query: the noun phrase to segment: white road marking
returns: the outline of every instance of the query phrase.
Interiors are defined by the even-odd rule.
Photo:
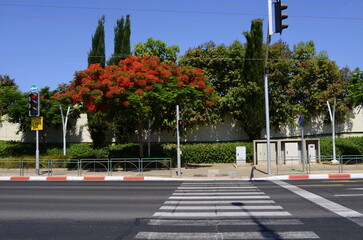
[[[164,210],[168,209],[179,210],[252,210],[250,209],[259,210],[279,210],[284,209],[280,206],[273,206],[275,205],[268,206],[183,206],[172,205],[168,206],[163,206],[158,209]]]
[[[348,208],[336,203],[322,197],[313,193],[307,191],[303,189],[283,181],[275,180],[277,181],[272,181],[275,183],[286,189],[287,189],[300,196],[336,214],[348,219],[353,222],[363,227],[363,214]]]
[[[350,197],[363,196],[363,194],[338,194],[333,196],[340,197]]]
[[[173,226],[216,226],[220,225],[233,226],[238,226],[251,225],[255,226],[266,225],[304,225],[299,219],[279,219],[275,218],[269,219],[262,218],[260,219],[246,219],[230,220],[232,219],[216,220],[212,219],[208,220],[207,219],[201,220],[196,220],[190,219],[186,220],[160,219],[152,219],[146,224],[149,225]]]
[[[174,193],[171,195],[176,196],[207,196],[224,195],[226,196],[231,195],[250,195],[248,194],[255,195],[264,195],[264,193],[262,192],[224,192],[219,192],[197,193],[192,193],[187,192],[183,193]]]
[[[319,237],[314,232],[310,231],[291,231],[289,232],[229,232],[207,233],[196,233],[192,232],[188,233],[184,232],[139,232],[135,237],[135,239],[147,239],[151,240],[156,239],[164,239],[187,240],[224,239],[283,239],[281,240],[288,239],[318,239]]]
[[[246,184],[239,182],[231,182],[225,181],[227,182],[211,182],[213,183],[209,182],[184,182],[183,181],[182,186],[186,186],[190,185],[194,186],[195,185],[212,185],[210,186],[217,185],[225,185],[232,186],[230,185],[241,186],[246,186],[251,185],[246,183]]]
[[[261,190],[255,189],[209,189],[201,190],[193,189],[189,190],[185,189],[186,190],[180,189],[174,191],[177,192],[232,192],[230,191],[237,192],[245,192],[249,191],[252,192],[250,191],[254,192],[259,191]]]
[[[363,188],[348,188],[345,190],[363,190]]]
[[[263,211],[265,212],[157,212],[152,216],[157,217],[263,217],[268,216],[266,217],[276,216],[274,217],[281,216],[290,216],[292,215],[288,212],[284,211],[273,212],[269,212]]]
[[[258,197],[263,198],[267,198],[264,196],[172,196],[168,198],[170,199],[174,199],[189,200],[196,200],[201,199],[199,200],[206,199],[211,199],[209,200],[216,199],[255,199]]]
[[[275,203],[275,201],[271,200],[241,200],[237,201],[165,201],[164,204],[169,204],[169,205],[173,204],[182,205],[191,205],[204,204],[208,205],[223,204],[241,204],[239,205],[248,204],[268,204]],[[259,197],[270,198],[267,196],[257,196]]]
[[[178,189],[189,189],[187,190],[192,189],[198,190],[215,189],[257,189],[257,187],[254,187],[250,186],[248,187],[178,187]]]

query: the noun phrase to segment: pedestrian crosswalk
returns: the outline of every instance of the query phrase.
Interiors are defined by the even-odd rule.
[[[158,239],[191,240],[196,239],[200,240],[213,239],[319,239],[319,236],[312,231],[305,229],[302,221],[293,217],[291,213],[285,210],[267,195],[252,184],[254,183],[239,181],[208,181],[204,182],[183,182],[154,214],[152,219],[147,222],[148,229],[138,232],[133,239]]]

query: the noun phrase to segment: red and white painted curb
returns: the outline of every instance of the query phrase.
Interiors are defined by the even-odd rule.
[[[135,176],[8,176],[0,177],[0,181],[142,181],[146,180],[153,181],[191,181],[222,180],[295,180],[318,179],[352,179],[363,178],[363,173],[357,173],[355,174],[314,174],[284,175],[271,176],[265,177],[255,178],[249,179],[251,178],[212,178],[176,178],[153,177]]]
[[[363,174],[362,173],[356,174],[310,174],[288,175],[272,176],[264,178],[260,178],[258,179],[275,180],[295,180],[314,179],[350,179],[363,178]]]
[[[149,177],[137,176],[128,176],[130,177],[122,176],[12,176],[8,177],[0,177],[0,181],[132,181],[147,180],[151,180],[153,179]]]

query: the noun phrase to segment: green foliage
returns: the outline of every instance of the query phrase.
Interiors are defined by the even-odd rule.
[[[160,40],[156,40],[152,38],[148,38],[146,42],[147,43],[139,43],[135,44],[134,49],[134,55],[137,56],[155,56],[159,57],[161,61],[171,61],[176,62],[177,58],[177,54],[180,50],[180,48],[179,47],[175,45],[169,46],[164,42]]]
[[[181,146],[182,154],[182,159],[183,163],[236,163],[236,146],[246,146],[246,154],[247,162],[253,162],[253,147],[251,142],[236,142],[234,143],[208,143],[190,144],[186,144]]]
[[[103,16],[99,19],[97,28],[96,29],[95,33],[92,38],[92,46],[90,51],[88,54],[88,64],[89,66],[92,64],[99,63],[102,65],[101,66],[105,67],[105,32],[104,28],[105,20],[105,16]]]
[[[24,143],[13,141],[0,141],[0,157],[19,157],[21,156],[35,154],[35,144],[28,143]]]
[[[203,69],[203,71],[209,78],[211,82],[220,96],[226,95],[231,87],[237,86],[237,83],[241,81],[241,72],[243,68],[245,47],[238,41],[233,42],[230,46],[221,45],[217,46],[213,41],[210,41],[200,45],[196,48],[190,49],[179,59],[179,64],[185,66],[191,66]]]
[[[117,23],[115,28],[114,29],[114,52],[111,57],[106,64],[111,65],[116,65],[122,60],[126,58],[131,54],[130,39],[131,32],[130,27],[130,15],[126,15],[126,24],[123,16],[122,18],[117,20]]]
[[[352,102],[354,106],[359,106],[363,105],[363,71],[362,71],[358,68],[357,68],[353,71],[352,75],[351,80],[348,87],[349,91],[349,95],[348,97]]]
[[[108,157],[108,153],[107,148],[92,148],[92,146],[88,144],[84,144],[83,143],[79,144],[72,144],[67,150],[67,156],[71,158],[76,158],[80,159],[85,158],[106,158]]]
[[[353,137],[351,138],[337,138],[335,139],[336,143],[336,154],[337,156],[346,155],[363,155],[363,137]],[[333,155],[333,151],[332,140],[331,138],[324,138],[320,139],[320,146],[321,156],[325,155],[329,156]]]
[[[265,127],[264,80],[264,61],[262,21],[261,19],[253,20],[250,32],[245,32],[244,34],[247,40],[245,57],[246,59],[241,75],[242,76],[241,80],[236,87],[231,88],[223,101],[224,104],[235,119],[239,121],[241,125],[251,140],[255,139],[259,139],[263,128]]]
[[[131,30],[130,15],[127,15],[125,25],[123,29],[123,35],[121,48],[121,52],[120,54],[123,59],[126,58],[131,55],[131,44],[130,42]]]

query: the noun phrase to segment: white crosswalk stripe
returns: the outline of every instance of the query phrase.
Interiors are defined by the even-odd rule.
[[[209,239],[319,239],[318,235],[311,231],[303,231],[299,228],[292,229],[292,231],[270,231],[268,226],[284,226],[297,227],[304,224],[298,219],[292,218],[292,214],[284,209],[268,196],[250,183],[238,181],[210,181],[206,182],[183,182],[164,203],[153,216],[155,218],[148,221],[146,225],[153,226],[153,231],[140,231],[133,239],[159,239],[190,240],[196,239],[200,240]],[[203,230],[201,231],[185,232],[186,226]],[[244,228],[245,231],[240,231],[242,226],[250,226],[259,231],[252,231],[248,228]],[[215,231],[224,225],[228,231]],[[164,226],[174,227],[172,231]],[[239,229],[236,232],[230,231],[232,229]],[[182,230],[177,231],[178,227]]]
[[[319,237],[314,232],[308,231],[293,231],[291,232],[229,232],[207,233],[189,233],[181,232],[177,233],[173,232],[141,232],[136,235],[135,239],[147,239],[151,240],[156,239],[167,239],[186,240],[223,239],[283,239],[318,239]]]

